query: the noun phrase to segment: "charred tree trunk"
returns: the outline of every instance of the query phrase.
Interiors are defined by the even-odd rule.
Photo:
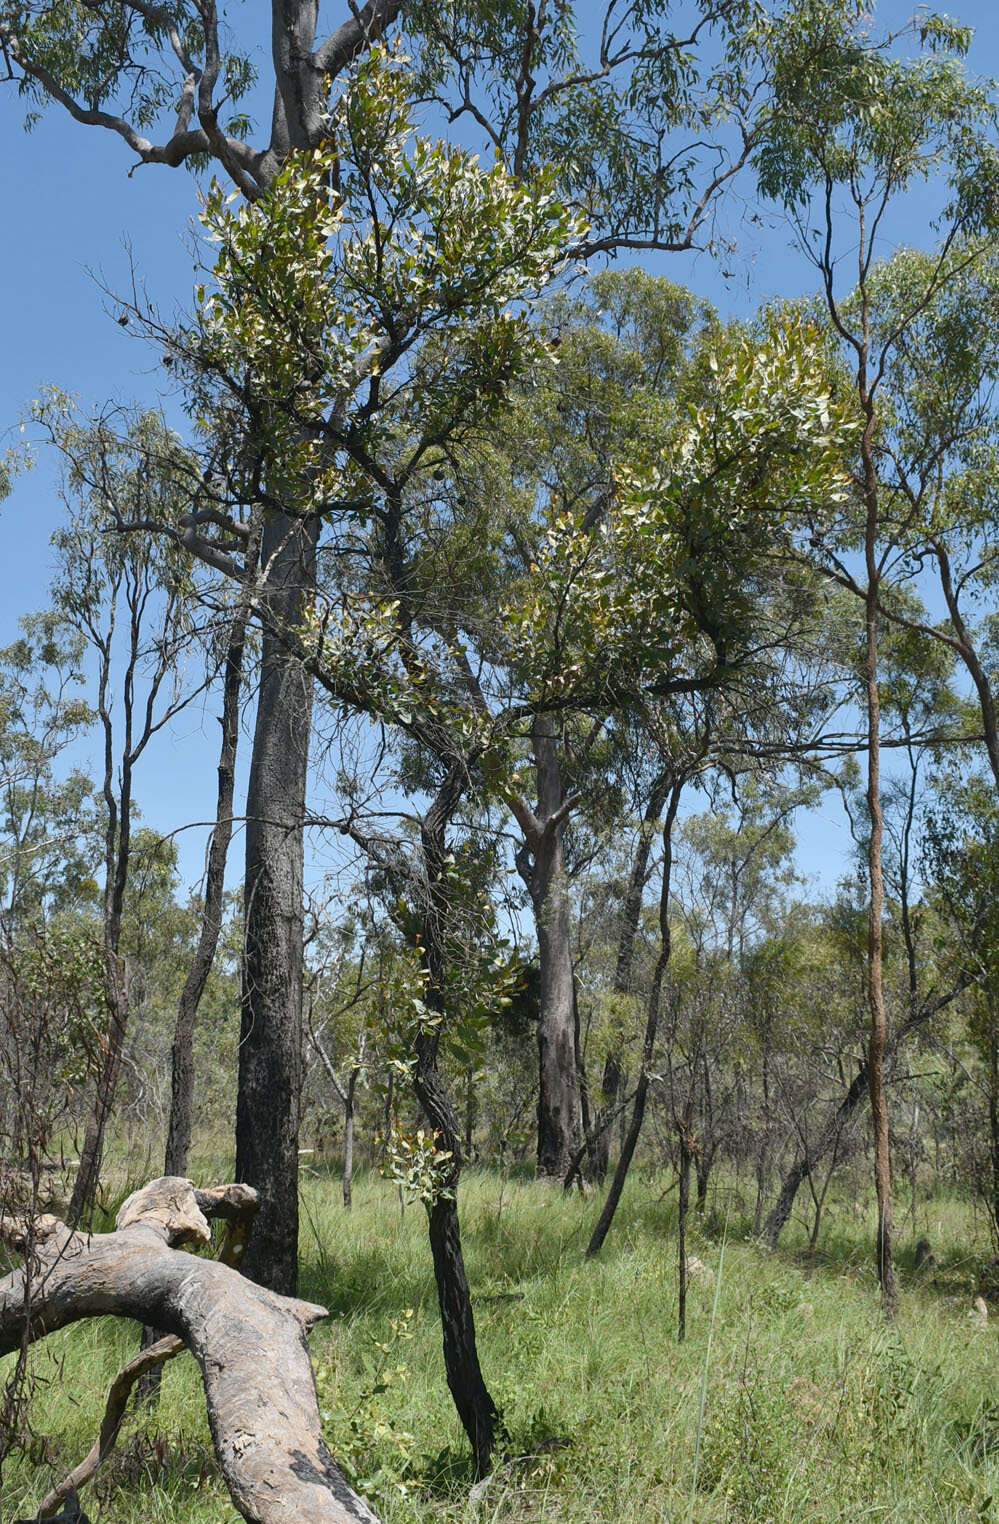
[[[499,1412],[486,1386],[478,1359],[473,1310],[462,1251],[457,1195],[462,1163],[461,1133],[458,1118],[439,1072],[438,1059],[442,1020],[421,1030],[416,1041],[415,1094],[437,1137],[438,1147],[451,1154],[447,1174],[428,1209],[428,1226],[441,1319],[446,1378],[458,1416],[471,1443],[476,1475],[483,1478],[489,1470],[500,1420]],[[420,936],[426,983],[424,1001],[429,1011],[442,1018],[445,1012],[446,949],[445,934],[448,912],[446,828],[461,795],[463,769],[453,769],[423,821],[421,836],[426,876],[427,897]]]
[[[436,1059],[424,1049],[420,1056],[415,1085],[416,1093],[441,1144],[453,1154],[450,1175],[428,1210],[428,1226],[442,1326],[443,1350],[447,1383],[460,1420],[471,1445],[476,1476],[482,1479],[489,1471],[499,1423],[499,1412],[484,1382],[478,1355],[471,1298],[464,1264],[457,1199],[461,1160],[457,1120],[436,1068]],[[420,1040],[432,1045],[436,1039]]]
[[[349,1075],[344,1098],[344,1159],[342,1183],[342,1193],[345,1210],[350,1211],[352,1207],[352,1187],[354,1168],[355,1100],[357,1082],[361,1071],[355,1067]]]
[[[692,1163],[695,1157],[693,1139],[685,1119],[676,1118],[676,1126],[679,1142],[678,1195],[678,1313],[677,1336],[680,1343],[684,1342],[686,1331],[686,1309],[688,1274],[686,1243],[686,1228],[689,1215],[690,1195],[690,1179]]]
[[[866,516],[865,555],[867,576],[864,679],[868,724],[867,772],[867,801],[870,830],[868,845],[869,903],[867,981],[870,1028],[868,1051],[868,1080],[873,1130],[878,1221],[876,1262],[885,1315],[891,1320],[897,1315],[898,1297],[893,1258],[893,1211],[889,1124],[884,1074],[887,1035],[887,1013],[884,990],[884,922],[883,817],[880,784],[879,592],[881,571],[876,557],[879,520],[878,479],[872,444],[877,420],[871,396],[866,384],[866,352],[861,358],[859,384],[866,415],[861,445]]]
[[[272,512],[264,525],[261,554],[264,581],[260,601],[263,628],[261,674],[247,801],[244,955],[236,1128],[236,1174],[259,1191],[262,1209],[243,1269],[252,1279],[286,1294],[293,1294],[297,1283],[298,1219],[298,1153],[303,1032],[303,840],[313,685],[294,653],[294,637],[316,586],[317,518],[294,519]]]

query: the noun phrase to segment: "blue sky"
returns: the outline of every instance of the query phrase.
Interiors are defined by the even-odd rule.
[[[95,277],[112,290],[128,290],[132,261],[153,300],[166,312],[187,303],[192,284],[190,238],[197,207],[196,185],[186,172],[154,166],[131,170],[130,152],[114,134],[79,126],[53,107],[29,134],[20,133],[21,106],[9,88],[1,103],[5,149],[0,187],[7,235],[0,245],[0,287],[3,293],[3,348],[0,366],[0,431],[12,426],[43,385],[53,382],[79,395],[85,407],[110,399],[154,402],[164,380],[148,350],[108,315]],[[0,513],[0,643],[14,638],[18,617],[44,605],[51,564],[48,541],[61,513],[50,464],[44,461],[21,480]],[[659,261],[656,271],[688,284],[727,313],[744,313],[775,296],[811,290],[810,271],[791,250],[785,229],[772,225],[762,231],[730,214],[728,220],[741,244],[735,257],[724,262],[734,273],[725,281],[709,256]],[[164,830],[184,819],[205,819],[213,807],[217,723],[189,717],[179,735],[163,740],[136,783],[144,818]],[[802,835],[802,866],[830,886],[843,868],[851,843],[830,809],[828,820],[813,822]],[[999,73],[999,15],[986,0],[975,0],[956,12],[977,29],[969,67],[980,74]],[[201,832],[182,837],[182,869],[191,882],[199,876],[204,846]],[[931,241],[918,203],[900,236],[914,243]],[[895,28],[911,13],[911,7],[893,1],[878,6],[878,22]]]

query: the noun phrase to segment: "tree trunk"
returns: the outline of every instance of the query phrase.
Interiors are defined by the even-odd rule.
[[[988,1194],[993,1242],[999,1245],[999,1031],[997,1031],[995,1003],[990,992],[986,990],[989,1027],[987,1042],[987,1068],[989,1131],[991,1176],[990,1189]]]
[[[577,983],[574,972],[573,981],[573,1016],[577,1087],[579,1096],[581,1133],[585,1146],[585,1156],[587,1163],[586,1177],[592,1178],[596,1161],[595,1144],[592,1119],[589,1102],[589,1088],[585,1062],[584,1045],[582,1035]],[[572,1168],[582,1184],[582,1177],[573,1163]],[[563,1183],[568,1183],[570,1170],[563,1177]],[[573,1157],[575,1162],[579,1147]]]
[[[593,1150],[593,1171],[595,1180],[602,1184],[605,1179],[610,1163],[612,1128],[606,1124],[616,1108],[623,1086],[623,1076],[618,1049],[613,1046],[606,1054],[602,1073],[600,1094],[601,1104],[596,1116]]]
[[[416,1094],[438,1139],[438,1146],[452,1154],[447,1178],[428,1210],[428,1226],[442,1326],[442,1338],[446,1377],[455,1407],[472,1448],[476,1477],[481,1478],[489,1472],[500,1414],[484,1382],[478,1357],[471,1299],[463,1257],[457,1201],[457,1191],[462,1161],[458,1121],[437,1070],[437,1031],[421,1034],[417,1047],[417,1069],[413,1080]]]
[[[586,1258],[594,1257],[602,1247],[616,1212],[643,1123],[650,1079],[650,1072],[656,1041],[663,985],[671,954],[671,936],[669,924],[669,904],[672,856],[671,844],[672,830],[685,780],[674,782],[663,827],[663,862],[659,912],[660,950],[649,995],[641,1065],[635,1096],[631,1120],[608,1195],[586,1251]]]
[[[456,1195],[462,1166],[461,1135],[458,1119],[438,1069],[438,1053],[445,1009],[446,955],[444,933],[449,913],[445,829],[460,798],[465,768],[452,769],[423,821],[421,837],[426,875],[427,900],[422,918],[420,939],[426,982],[424,997],[427,1008],[442,1019],[421,1029],[415,1043],[416,1064],[413,1081],[415,1093],[437,1137],[438,1147],[451,1154],[448,1171],[428,1209],[428,1226],[442,1326],[443,1350],[447,1382],[458,1416],[471,1444],[476,1475],[481,1478],[489,1472],[500,1414],[485,1384],[478,1357],[472,1304],[463,1257]]]
[[[663,771],[653,785],[642,821],[624,900],[621,909],[613,991],[625,995],[632,992],[635,941],[648,874],[648,865],[657,825],[667,798],[670,776]],[[602,1125],[619,1103],[624,1081],[624,1074],[618,1049],[612,1045],[606,1054],[601,1084],[601,1107],[595,1119],[594,1177],[602,1182],[606,1175],[610,1160],[611,1129]]]
[[[553,722],[545,715],[535,721],[533,743],[537,774],[539,835],[534,844],[530,887],[538,932],[540,979],[540,1012],[538,1028],[539,1079],[537,1166],[538,1178],[563,1181],[580,1141],[580,1108],[575,1029],[574,971],[572,958],[570,897],[563,847],[564,821],[560,814],[564,796]]]
[[[194,1083],[193,1037],[197,1011],[215,958],[222,921],[226,864],[232,835],[236,755],[239,731],[239,712],[248,611],[247,598],[242,595],[230,629],[224,668],[221,748],[219,758],[216,820],[210,844],[199,941],[180,999],[173,1040],[171,1102],[165,1157],[165,1173],[169,1176],[184,1176],[187,1172],[193,1119]]]
[[[684,1119],[676,1118],[680,1152],[678,1178],[678,1313],[677,1336],[679,1344],[685,1341],[686,1329],[686,1307],[688,1274],[686,1244],[686,1227],[689,1214],[691,1165],[694,1156],[691,1136],[688,1124]]]
[[[879,574],[875,555],[878,524],[877,479],[870,443],[874,425],[873,414],[869,413],[861,450],[867,487],[867,527],[865,541],[868,584],[865,608],[865,681],[868,722],[868,744],[867,801],[870,825],[868,856],[870,891],[868,935],[867,992],[871,1026],[868,1050],[868,1080],[873,1129],[878,1217],[876,1260],[884,1312],[889,1319],[896,1317],[898,1298],[893,1259],[893,1216],[889,1124],[884,1077],[884,1065],[887,1037],[887,1014],[884,991],[883,960],[884,937],[883,816],[880,789],[880,714],[878,624]]]
[[[352,1207],[352,1186],[354,1167],[355,1095],[360,1070],[353,1069],[348,1079],[344,1100],[344,1157],[342,1189],[345,1210],[350,1211]]]
[[[297,520],[272,512],[265,523],[262,540],[263,589],[260,606],[263,627],[261,674],[247,801],[244,954],[236,1127],[236,1168],[238,1176],[261,1193],[260,1217],[244,1263],[245,1273],[269,1288],[293,1295],[297,1282],[298,1220],[298,1151],[302,1073],[303,875],[303,841],[313,686],[294,652],[295,635],[315,589],[317,518]]]
[[[703,1213],[706,1205],[710,1176],[714,1158],[715,1149],[704,1141],[696,1155],[694,1163],[696,1186],[696,1208],[699,1213]]]

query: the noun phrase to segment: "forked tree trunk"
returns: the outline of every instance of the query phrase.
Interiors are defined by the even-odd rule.
[[[272,512],[264,525],[261,554],[265,588],[260,599],[263,628],[260,686],[247,800],[244,955],[236,1130],[236,1169],[238,1177],[259,1190],[262,1208],[243,1269],[252,1279],[289,1295],[297,1285],[298,1221],[298,1153],[303,1055],[303,842],[313,685],[294,653],[294,639],[315,591],[317,518],[294,519]]]
[[[537,1035],[539,1064],[537,1174],[540,1179],[564,1181],[580,1142],[581,1120],[576,1035],[571,910],[563,842],[566,812],[554,721],[548,714],[536,717],[531,737],[537,776],[537,811],[531,811],[523,801],[510,802],[524,833],[527,852],[518,856],[518,866],[531,894],[538,939],[540,984],[539,993],[540,1010]]]

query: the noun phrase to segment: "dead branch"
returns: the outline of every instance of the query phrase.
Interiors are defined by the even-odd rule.
[[[12,1218],[0,1221],[0,1236],[15,1246],[29,1244],[33,1263],[28,1287],[22,1268],[0,1279],[0,1356],[18,1348],[26,1330],[31,1341],[91,1315],[120,1315],[164,1330],[189,1348],[201,1367],[211,1430],[222,1475],[238,1510],[250,1524],[282,1524],[298,1518],[328,1524],[377,1524],[376,1516],[345,1482],[324,1442],[305,1334],[327,1312],[321,1306],[278,1295],[249,1281],[231,1266],[179,1251],[182,1243],[207,1242],[210,1232],[205,1210],[245,1227],[249,1189],[238,1185],[196,1194],[190,1181],[170,1176],[150,1183],[123,1203],[113,1233],[88,1235],[72,1231],[49,1217],[42,1232]],[[112,1398],[141,1373],[133,1368],[162,1349],[165,1339],[136,1358],[116,1380]],[[101,1439],[109,1428],[110,1400]]]
[[[61,1483],[47,1494],[38,1509],[37,1519],[55,1518],[57,1510],[91,1480],[116,1443],[133,1387],[145,1376],[182,1352],[186,1346],[180,1338],[168,1335],[148,1345],[118,1372],[110,1387],[98,1439],[86,1456]],[[234,1184],[193,1192],[196,1205],[206,1219],[221,1218],[227,1223],[219,1258],[220,1263],[235,1266],[243,1251],[259,1204],[258,1193],[250,1186]],[[130,1203],[125,1203],[119,1213],[117,1226],[119,1230],[134,1219],[126,1210]]]

